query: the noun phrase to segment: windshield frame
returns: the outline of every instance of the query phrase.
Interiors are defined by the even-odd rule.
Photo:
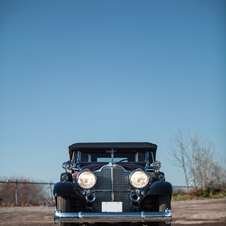
[[[131,150],[127,150],[119,151],[112,149],[113,150],[109,150],[109,157],[107,157],[109,161],[82,161],[82,153],[96,154],[99,153],[107,153],[106,150],[90,151],[90,152],[82,150],[75,152],[74,150],[72,160],[76,165],[82,165],[101,164],[108,164],[109,162],[113,163],[122,164],[134,164],[143,165],[150,164],[154,162],[154,157],[152,152],[150,151],[144,150],[146,151],[135,150],[137,149]],[[115,152],[125,154],[126,156],[127,152],[129,154],[136,152],[137,157],[137,160],[139,160],[138,158],[138,154],[140,153],[144,153],[144,161],[131,161],[130,162],[128,158],[128,161],[115,161]],[[117,156],[116,158],[118,158]]]

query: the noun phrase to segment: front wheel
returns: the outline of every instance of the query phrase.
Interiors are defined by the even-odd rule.
[[[59,196],[57,198],[57,210],[59,210],[63,213],[67,212],[71,212],[70,199],[68,196],[63,197]],[[71,226],[71,224],[69,223],[58,223],[57,226]]]
[[[170,197],[169,195],[165,195],[163,196],[159,196],[159,212],[166,212],[164,211],[168,208],[169,209],[171,209],[171,202]],[[166,224],[164,222],[160,222],[159,225],[160,226],[166,226],[166,225],[170,226],[171,224],[172,223]]]

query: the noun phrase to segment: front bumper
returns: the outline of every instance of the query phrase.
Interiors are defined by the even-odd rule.
[[[107,223],[128,222],[134,223],[139,222],[165,222],[166,224],[171,222],[172,218],[171,210],[167,209],[166,208],[165,212],[129,212],[111,213],[93,212],[83,212],[67,213],[63,213],[60,211],[56,210],[54,215],[54,219],[55,223],[92,223],[103,222]]]

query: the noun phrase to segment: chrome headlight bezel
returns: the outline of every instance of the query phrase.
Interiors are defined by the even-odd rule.
[[[149,183],[150,179],[149,175],[143,170],[141,169],[137,169],[133,171],[132,171],[129,177],[130,183],[134,188],[139,189],[145,188]],[[134,178],[137,177],[142,179],[139,183],[138,180]]]
[[[91,171],[87,169],[86,169],[82,171],[77,175],[77,184],[78,184],[80,188],[85,189],[91,189],[96,183],[97,179],[95,174]],[[86,181],[83,180],[87,179],[86,180]]]

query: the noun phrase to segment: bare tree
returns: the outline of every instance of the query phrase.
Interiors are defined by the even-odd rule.
[[[171,146],[169,147],[170,151],[169,153],[173,158],[174,159],[170,159],[173,164],[178,167],[183,169],[183,173],[184,173],[186,185],[187,190],[188,192],[188,183],[187,166],[187,149],[188,145],[180,129],[179,132],[179,133],[172,138],[171,141]]]
[[[190,141],[189,144],[190,150],[186,152],[186,162],[189,168],[191,177],[191,180],[195,189],[196,189],[197,171],[196,169],[198,164],[197,151],[198,141],[198,137],[196,135],[193,137],[192,138],[188,130],[191,143]]]
[[[210,185],[211,178],[213,173],[213,171],[215,168],[216,162],[214,156],[214,147],[212,142],[207,140],[204,140],[196,135],[191,135],[188,130],[188,132],[190,140],[189,144],[190,150],[189,150],[187,158],[191,176],[192,176],[192,181],[195,188],[196,190],[196,186],[201,187],[204,189]]]
[[[10,183],[6,183],[8,184],[0,184],[0,193],[2,200],[1,204],[5,205],[9,205],[14,204],[16,203],[15,196],[15,185]]]
[[[188,192],[188,181],[191,181],[195,189],[200,188],[206,189],[208,187],[217,187],[221,186],[221,184],[226,182],[226,173],[225,166],[220,165],[216,160],[214,154],[214,146],[212,142],[206,139],[205,140],[199,137],[195,134],[193,135],[187,130],[186,136],[179,130],[178,134],[175,135],[171,141],[171,145],[169,148],[169,153],[172,158],[171,161],[175,166],[182,168],[184,173],[187,190]],[[188,137],[188,139],[185,138]]]

